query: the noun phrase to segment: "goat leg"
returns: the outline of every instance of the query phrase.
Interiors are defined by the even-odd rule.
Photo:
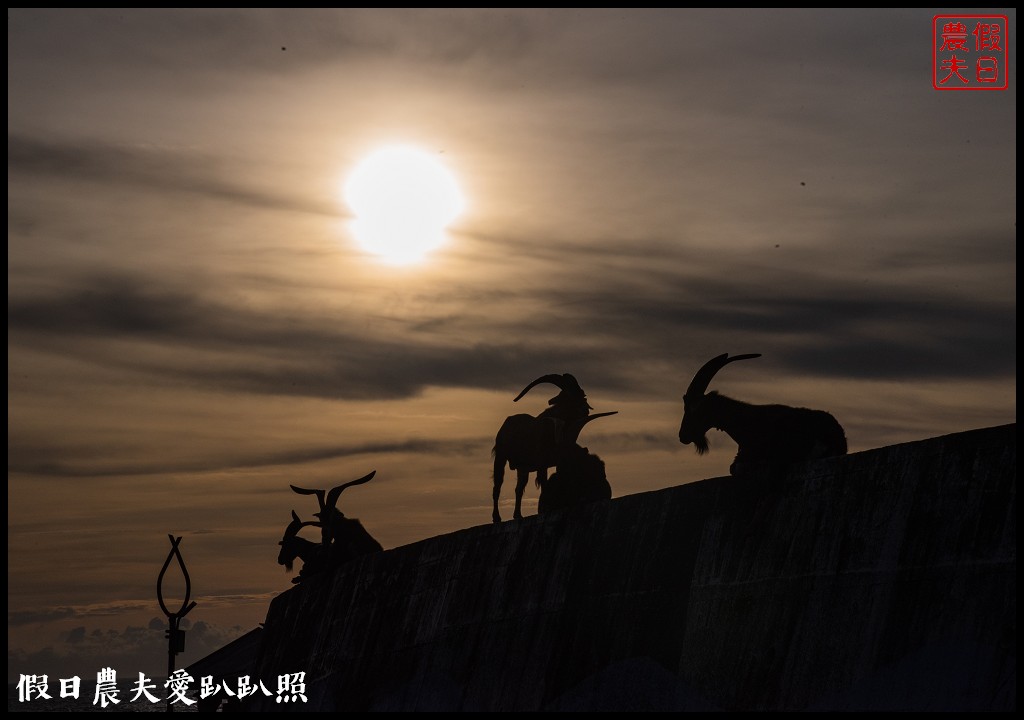
[[[514,519],[522,519],[521,505],[524,492],[528,483],[529,475],[529,471],[521,468],[517,470],[517,482],[515,492],[515,502]]]

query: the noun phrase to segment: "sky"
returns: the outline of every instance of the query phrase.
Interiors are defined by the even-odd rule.
[[[972,10],[1008,15],[1009,89],[951,93],[932,86],[932,10],[388,9],[352,10],[8,9],[8,673],[90,678],[107,665],[129,678],[166,669],[165,619],[156,600],[156,578],[175,535],[190,574],[194,602],[179,668],[260,624],[273,597],[293,586],[276,555],[292,510],[310,520],[316,501],[288,487],[329,488],[376,470],[372,482],[346,491],[338,504],[389,549],[490,521],[491,446],[506,415],[541,412],[558,389],[546,384],[511,402],[527,382],[549,373],[573,373],[596,411],[619,413],[586,426],[579,441],[604,460],[615,497],[726,475],[737,447],[726,434],[712,430],[707,456],[678,443],[683,393],[699,366],[720,353],[763,355],[721,370],[711,388],[737,399],[826,409],[844,426],[852,452],[1016,421],[1016,10]],[[441,247],[416,264],[392,265],[360,246],[342,188],[355,167],[378,148],[412,145],[447,167],[466,201]],[[173,610],[183,597],[172,567],[165,591]],[[510,519],[514,483],[507,477],[500,507]],[[530,486],[523,511],[536,512],[536,489]]]

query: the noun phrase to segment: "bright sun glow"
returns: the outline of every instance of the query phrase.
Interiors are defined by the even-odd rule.
[[[380,150],[362,162],[352,173],[345,184],[344,197],[355,216],[352,228],[356,238],[363,248],[391,264],[399,265],[415,263],[445,242],[445,229],[463,210],[465,202],[452,174],[438,160],[426,153],[410,147],[398,146]]]

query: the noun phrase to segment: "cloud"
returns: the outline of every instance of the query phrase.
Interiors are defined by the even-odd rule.
[[[153,606],[153,601],[123,600],[109,603],[40,609],[34,612],[9,613],[9,627],[82,618],[84,622],[60,631],[46,647],[29,650],[10,641],[8,651],[8,675],[16,678],[18,674],[48,674],[52,683],[56,678],[77,675],[84,680],[94,678],[97,671],[108,666],[116,668],[122,678],[136,678],[139,671],[145,672],[150,677],[163,676],[166,669],[167,642],[163,634],[167,628],[167,619],[153,616],[144,624],[128,624],[120,628],[96,624],[99,620],[129,613],[148,612]],[[184,667],[225,645],[253,628],[213,623],[207,620],[192,621],[183,617],[181,627],[186,630],[186,652],[177,659],[177,667]],[[265,604],[278,593],[268,593],[202,596],[202,604],[207,611],[216,608],[232,608],[251,603]]]
[[[15,611],[8,612],[8,626],[16,626],[40,623],[69,618],[77,615],[76,610],[66,607],[41,609]]]
[[[111,367],[237,392],[335,398],[396,398],[413,396],[429,385],[472,388],[506,386],[508,377],[518,377],[543,354],[548,367],[566,367],[578,363],[581,353],[565,340],[542,353],[530,349],[530,343],[439,341],[430,335],[361,328],[361,317],[300,317],[282,313],[257,312],[240,306],[213,302],[129,277],[95,278],[79,287],[49,297],[9,298],[8,319],[12,343],[72,355]],[[115,340],[164,344],[169,352],[134,354],[108,344]],[[529,338],[532,331],[510,334]]]
[[[16,442],[10,450],[9,471],[34,475],[72,478],[138,476],[178,473],[199,473],[248,468],[301,465],[325,460],[367,455],[432,455],[442,457],[486,457],[493,444],[493,436],[489,434],[476,438],[452,439],[445,440],[420,438],[401,441],[366,443],[354,445],[296,449],[260,455],[225,456],[217,459],[182,462],[167,461],[139,464],[88,462],[93,459],[77,456],[74,450],[60,446],[31,447]],[[587,433],[602,446],[616,451],[675,448],[674,429],[661,435],[644,432],[626,433]],[[37,612],[25,613],[25,618],[9,616],[11,624],[23,624],[35,621]],[[63,608],[53,617],[80,616],[83,610]],[[95,607],[89,614],[107,614]]]
[[[85,681],[95,678],[98,671],[105,667],[113,667],[118,673],[123,693],[125,681],[137,679],[139,672],[144,672],[150,679],[166,675],[167,640],[164,635],[167,625],[166,621],[153,617],[146,626],[128,625],[121,629],[90,629],[88,625],[77,626],[64,633],[60,642],[34,651],[9,646],[8,653],[9,682],[21,674],[47,675],[54,684],[58,679],[78,676]],[[252,629],[239,626],[220,626],[203,621],[197,621],[186,629],[186,651],[177,658],[177,667],[183,667],[215,651]]]
[[[299,465],[323,460],[343,458],[367,454],[402,454],[454,456],[485,452],[494,440],[482,438],[449,440],[421,439],[358,444],[347,446],[309,447],[259,455],[244,455],[186,462],[165,461],[146,464],[106,464],[93,462],[86,464],[91,458],[77,455],[74,449],[60,446],[32,446],[15,442],[9,448],[8,471],[37,475],[64,477],[102,477],[135,476],[174,473],[195,473],[285,465]]]
[[[124,72],[124,57],[131,57],[150,79],[171,84],[176,72],[208,77],[199,84],[202,89],[221,88],[230,80],[269,73],[286,77],[337,62],[408,62],[449,66],[485,59],[499,66],[528,53],[532,25],[558,18],[549,12],[539,17],[520,11],[457,9],[306,9],[301,13],[270,9],[217,9],[183,10],[169,9],[146,11],[91,9],[59,14],[40,9],[12,13],[9,41],[19,57],[24,57],[32,43],[59,46],[65,55],[78,61],[69,68],[84,63]],[[102,42],[86,40],[101,36]]]
[[[17,134],[8,134],[8,168],[11,175],[22,179],[33,177],[106,184],[159,193],[193,194],[216,200],[262,208],[335,217],[341,217],[340,207],[336,203],[320,202],[289,195],[280,191],[266,192],[224,179],[227,174],[224,163],[198,154],[151,147],[115,145],[81,139],[75,142],[39,139]]]
[[[695,361],[701,362],[721,352],[761,352],[785,375],[895,380],[917,378],[938,379],[1001,378],[1015,375],[1015,303],[1011,297],[994,300],[959,296],[945,288],[939,293],[929,285],[904,285],[877,280],[868,287],[855,275],[840,277],[802,271],[797,268],[777,269],[739,265],[721,279],[711,271],[692,275],[646,274],[641,278],[608,282],[610,286],[581,302],[572,291],[552,290],[548,302],[561,307],[563,318],[585,336],[605,338],[607,355],[617,346],[664,366],[675,364],[683,375]]]
[[[649,396],[658,391],[647,368],[677,368],[680,374],[719,352],[761,352],[785,375],[882,379],[1006,377],[1015,374],[1015,304],[1012,298],[993,300],[960,296],[951,289],[874,280],[868,288],[858,277],[747,262],[735,264],[727,276],[719,277],[723,257],[698,255],[676,258],[680,270],[623,271],[623,263],[645,263],[632,252],[616,256],[613,269],[603,270],[598,252],[593,274],[581,274],[532,290],[528,301],[550,310],[545,314],[497,314],[502,298],[482,289],[465,316],[419,314],[411,319],[371,323],[362,311],[326,312],[251,308],[226,298],[211,299],[202,290],[187,292],[129,275],[91,277],[56,293],[8,298],[9,349],[23,346],[74,356],[126,373],[238,393],[342,399],[391,399],[412,397],[430,386],[493,389],[508,387],[509,379],[569,371],[586,380],[588,390],[620,391]],[[300,450],[308,456],[336,457],[363,452],[358,446]],[[417,308],[448,307],[450,301],[420,296]],[[278,459],[266,457],[252,463],[273,465]],[[496,316],[485,326],[479,325],[490,311]]]
[[[122,601],[84,605],[47,607],[30,610],[8,612],[8,626],[18,626],[51,622],[71,618],[106,617],[147,608],[152,606],[152,601],[146,600]]]

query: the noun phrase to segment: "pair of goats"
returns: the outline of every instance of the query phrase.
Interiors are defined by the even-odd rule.
[[[611,493],[602,462],[576,443],[584,426],[594,419],[614,415],[617,411],[592,414],[586,395],[573,374],[548,374],[538,378],[525,387],[513,401],[517,402],[537,384],[548,383],[558,386],[560,393],[548,401],[549,407],[539,415],[520,414],[509,416],[498,431],[493,451],[493,523],[501,522],[498,504],[506,464],[517,473],[514,519],[522,519],[521,503],[530,472],[536,472],[536,484],[541,490],[540,511],[594,499],[611,498]],[[552,483],[551,492],[561,496],[557,501],[543,502],[547,473],[550,467],[556,467],[561,480]],[[589,454],[597,463],[585,461]]]
[[[362,478],[334,487],[328,492],[322,489],[308,489],[290,486],[293,491],[302,495],[316,495],[320,511],[314,514],[319,520],[303,522],[293,509],[291,522],[287,527],[280,546],[278,561],[288,572],[292,571],[295,559],[300,559],[304,562],[298,577],[293,579],[293,584],[311,575],[333,569],[355,558],[384,550],[381,544],[368,533],[359,520],[346,517],[337,507],[338,498],[346,488],[368,482],[376,475],[374,470]],[[309,526],[319,527],[321,531],[321,542],[317,543],[298,536],[300,529]]]
[[[569,509],[578,505],[611,499],[612,495],[611,487],[607,479],[605,465],[601,458],[578,444],[564,450],[558,457],[556,471],[544,481],[538,500],[538,514],[542,515],[546,513]]]
[[[729,471],[734,476],[748,474],[764,467],[778,473],[795,462],[847,454],[847,442],[843,428],[833,416],[825,411],[779,405],[754,405],[729,398],[707,389],[716,373],[731,362],[756,358],[761,354],[730,355],[726,353],[711,359],[696,373],[684,395],[684,412],[678,436],[683,445],[693,444],[699,456],[708,453],[709,444],[706,434],[712,427],[726,432],[738,445],[738,451]],[[595,455],[587,462],[585,449],[575,443],[586,422],[615,412],[592,414],[585,394],[574,377],[568,373],[563,375],[545,375],[533,381],[515,398],[516,402],[538,383],[553,383],[562,391],[549,401],[549,408],[536,417],[524,414],[508,416],[497,434],[494,450],[493,522],[501,522],[498,501],[506,463],[518,473],[514,518],[521,518],[521,501],[530,471],[536,472],[539,488],[546,482],[548,467],[558,467],[556,475],[573,476],[574,491],[569,493],[571,502],[583,502],[583,495],[592,494],[588,499],[611,497],[603,464]],[[539,512],[545,509],[543,486]]]

